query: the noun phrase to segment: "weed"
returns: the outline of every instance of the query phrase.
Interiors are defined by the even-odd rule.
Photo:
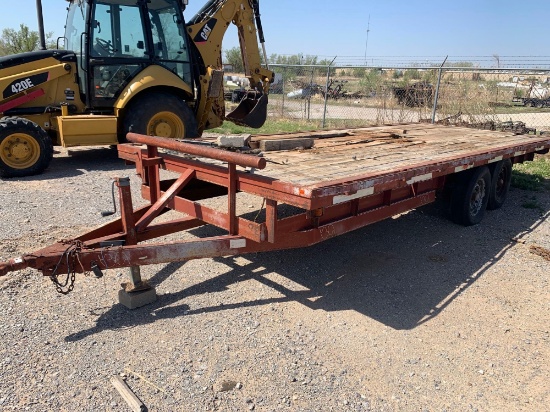
[[[544,210],[542,206],[539,202],[537,198],[534,196],[533,196],[526,198],[526,200],[522,203],[522,207],[528,209],[539,210],[543,214]]]
[[[217,128],[209,130],[207,131],[209,132],[225,134],[239,134],[243,133],[258,134],[258,133],[265,134],[270,134],[289,133],[301,131],[307,131],[319,129],[319,121],[312,122],[288,119],[278,119],[269,117],[261,129],[254,129],[234,124],[230,122],[226,122],[221,126]]]
[[[512,173],[512,186],[520,189],[532,191],[541,191],[547,188],[550,188],[550,157],[546,156],[537,156],[533,161],[514,165],[514,169]]]

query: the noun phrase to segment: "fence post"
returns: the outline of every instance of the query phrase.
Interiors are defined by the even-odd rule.
[[[331,67],[334,61],[335,61],[337,57],[336,55],[332,61],[331,61],[327,67],[327,72],[325,88],[324,99],[324,106],[322,122],[322,126],[320,126],[324,129],[325,128],[326,120],[327,106],[328,92],[328,88],[330,79],[330,75]]]
[[[285,94],[285,89],[286,75],[285,77],[287,67],[285,66],[284,65],[282,72],[282,94],[281,113],[281,117],[284,118],[284,110],[285,98],[286,92]]]
[[[439,91],[442,74],[442,70],[445,63],[448,57],[447,55],[444,60],[440,66],[438,72],[438,77],[435,94],[434,99],[434,103],[432,112],[432,116],[431,123],[434,124],[435,122],[436,113],[439,94]]]

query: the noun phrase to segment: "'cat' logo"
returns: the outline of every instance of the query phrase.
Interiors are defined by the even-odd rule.
[[[207,41],[209,37],[217,22],[217,20],[216,19],[212,19],[206,23],[201,30],[194,39],[195,43],[203,43]]]

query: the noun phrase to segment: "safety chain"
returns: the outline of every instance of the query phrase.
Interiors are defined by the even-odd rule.
[[[71,292],[74,288],[76,274],[75,265],[77,261],[83,270],[82,264],[79,258],[79,254],[82,249],[82,242],[78,240],[74,240],[71,244],[63,253],[53,271],[52,275],[49,276],[54,285],[57,292],[66,295]],[[64,258],[67,269],[67,274],[65,280],[62,282],[59,281],[57,271],[60,265],[63,261]]]

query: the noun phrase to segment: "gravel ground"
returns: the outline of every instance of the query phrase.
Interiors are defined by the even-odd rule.
[[[109,382],[112,375],[121,375],[151,411],[420,411],[544,411],[550,403],[550,336],[549,261],[530,251],[532,246],[550,249],[550,192],[526,192],[515,189],[503,209],[488,213],[481,225],[465,228],[452,224],[432,205],[305,249],[144,267],[141,274],[157,287],[158,302],[131,312],[117,303],[117,292],[127,273],[109,269],[101,280],[79,275],[74,292],[65,297],[56,293],[50,281],[31,269],[0,278],[0,411],[129,411],[127,405]],[[113,150],[95,149],[68,156],[59,153],[46,174],[31,178],[0,181],[0,260],[35,250],[63,238],[68,238],[101,223],[100,211],[111,208],[110,179],[115,176],[133,176],[133,168],[124,166]],[[242,210],[259,208],[261,201],[240,197]],[[186,237],[203,236],[209,232],[204,228],[192,230]]]

